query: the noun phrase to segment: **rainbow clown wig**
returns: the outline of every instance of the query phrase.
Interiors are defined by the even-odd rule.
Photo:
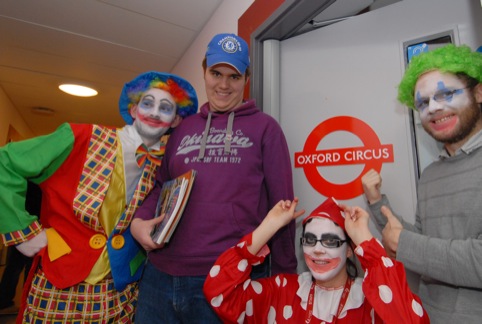
[[[433,70],[438,70],[444,73],[450,73],[455,74],[462,73],[477,80],[482,84],[482,53],[472,51],[467,45],[457,46],[450,44],[443,47],[438,48],[428,52],[415,56],[409,64],[404,76],[398,88],[398,100],[414,110],[414,88],[419,77],[426,72]]]
[[[173,74],[150,71],[145,73],[141,74],[131,81],[125,84],[122,90],[119,101],[119,107],[121,115],[128,125],[133,123],[133,119],[130,114],[130,110],[132,106],[138,103],[143,93],[151,88],[157,88],[169,92],[174,99],[177,107],[176,113],[180,116],[184,118],[197,112],[198,104],[197,96],[195,90],[189,82],[182,78]]]

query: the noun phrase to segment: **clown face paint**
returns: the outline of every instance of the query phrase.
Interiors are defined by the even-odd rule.
[[[427,133],[440,142],[447,144],[454,144],[459,143],[456,148],[460,147],[472,134],[481,129],[481,112],[470,89],[466,88],[465,83],[453,74],[436,71],[431,71],[422,75],[417,82],[415,88],[415,102],[425,108],[420,110],[420,118],[423,126]]]
[[[166,91],[155,88],[151,88],[144,93],[137,105],[132,108],[131,113],[132,117],[135,119],[133,124],[143,140],[153,143],[159,140],[162,135],[170,128],[176,117],[176,105],[172,96]]]
[[[303,246],[303,249],[305,261],[312,275],[318,284],[327,288],[336,288],[344,285],[347,278],[346,268],[347,250],[348,248],[346,243],[337,248],[327,248],[322,246],[318,241],[314,247],[307,246]],[[329,234],[338,237],[342,240],[347,239],[342,229],[329,219],[319,217],[315,217],[305,225],[305,232],[314,235],[319,239],[323,235]]]

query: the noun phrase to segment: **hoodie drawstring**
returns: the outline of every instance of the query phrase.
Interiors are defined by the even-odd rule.
[[[234,111],[229,114],[228,119],[225,138],[224,143],[224,154],[231,153],[231,143],[233,139],[233,126],[235,113]],[[209,111],[204,132],[201,141],[198,159],[201,160],[205,157],[205,152],[207,144],[207,140],[211,123],[212,113]]]
[[[200,150],[199,152],[198,159],[202,160],[204,158],[205,154],[206,145],[207,141],[207,137],[208,135],[211,122],[211,117],[212,113],[210,112],[209,111],[205,128],[201,142]]]
[[[225,139],[224,141],[225,143],[224,149],[224,153],[231,153],[231,143],[233,139],[233,123],[235,114],[233,110],[229,115],[228,120]]]

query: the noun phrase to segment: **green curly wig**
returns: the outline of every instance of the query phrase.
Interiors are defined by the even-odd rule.
[[[482,54],[478,52],[474,52],[467,45],[457,46],[450,44],[431,51],[415,56],[409,64],[404,76],[398,88],[398,100],[410,108],[414,109],[414,91],[415,85],[419,77],[426,72],[432,70],[437,70],[454,74],[459,73],[463,73],[477,80],[482,84]]]

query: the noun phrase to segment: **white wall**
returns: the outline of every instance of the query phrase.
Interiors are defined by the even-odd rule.
[[[292,156],[301,151],[310,132],[323,121],[334,116],[347,115],[363,120],[376,132],[382,144],[393,144],[395,163],[385,163],[382,168],[383,186],[382,191],[390,196],[393,209],[408,220],[413,222],[416,205],[416,181],[411,140],[408,109],[396,102],[397,86],[403,76],[404,66],[402,47],[403,42],[453,29],[457,44],[469,44],[474,50],[482,44],[482,12],[480,0],[405,0],[386,7],[280,42],[281,75],[280,98],[281,105],[280,122],[286,134]],[[310,186],[302,169],[297,167],[294,171],[295,194],[301,198],[301,204],[309,213],[325,198]],[[346,183],[357,177],[363,169],[363,165],[319,168],[319,172],[332,183]],[[360,139],[351,134],[338,132],[320,142],[321,149],[349,147],[361,145]],[[343,203],[365,206],[364,198],[360,196]]]
[[[207,101],[205,92],[202,66],[201,66],[207,46],[212,37],[219,33],[237,33],[238,20],[255,0],[224,0],[215,13],[183,56],[171,72],[180,76],[188,80],[194,87],[197,93],[199,101],[199,107]]]
[[[1,87],[0,88],[0,146],[6,144],[9,128],[9,126],[13,127],[18,134],[23,138],[21,139],[26,139],[34,136],[32,130],[27,126],[25,122],[16,109]]]

